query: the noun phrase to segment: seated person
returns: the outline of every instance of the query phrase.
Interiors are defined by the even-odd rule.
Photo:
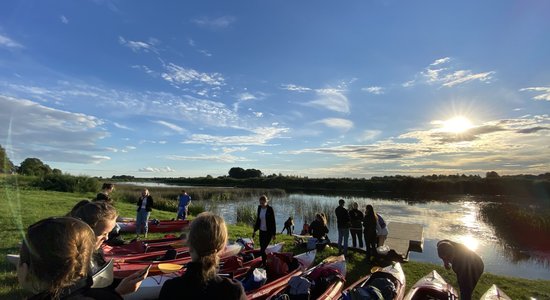
[[[92,279],[90,275],[91,259],[94,250],[95,238],[94,233],[88,225],[80,220],[69,217],[44,219],[30,226],[27,230],[25,239],[22,244],[20,252],[20,259],[17,272],[19,282],[22,287],[34,295],[27,299],[123,299],[120,295],[111,289],[91,289]]]
[[[328,239],[327,235],[329,231],[327,224],[326,218],[321,214],[317,213],[314,221],[310,224],[309,229],[309,234],[310,234],[315,238],[316,238],[320,241],[325,240],[323,239]]]
[[[223,251],[227,242],[227,229],[224,221],[221,217],[208,212],[200,214],[192,221],[188,238],[189,250],[192,261],[187,264],[187,271],[180,277],[167,280],[162,287],[159,298],[160,300],[171,299],[180,299],[183,297],[190,299],[214,299],[243,300],[247,299],[244,289],[240,282],[235,280],[219,276],[217,271],[219,263],[219,256]]]

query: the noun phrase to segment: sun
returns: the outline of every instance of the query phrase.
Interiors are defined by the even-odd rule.
[[[441,131],[455,133],[461,133],[466,131],[473,127],[473,125],[471,121],[467,118],[463,116],[456,116],[454,117],[443,122],[442,121],[442,126]]]

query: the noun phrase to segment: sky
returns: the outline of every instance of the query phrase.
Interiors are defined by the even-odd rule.
[[[226,175],[231,167],[260,169],[263,173],[315,177],[346,177],[367,178],[386,175],[481,174],[494,170],[500,174],[538,174],[550,171],[550,2],[542,0],[434,1],[403,1],[381,0],[359,1],[133,1],[111,0],[10,1],[0,1],[0,142],[15,165],[32,156],[69,174],[97,176],[128,175],[139,177],[186,177]]]

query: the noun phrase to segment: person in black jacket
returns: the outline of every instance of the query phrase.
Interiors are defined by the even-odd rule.
[[[147,238],[148,228],[148,222],[150,214],[152,210],[153,204],[153,199],[150,195],[148,189],[144,189],[137,203],[136,229],[136,235],[138,238],[141,233],[143,233],[145,238]]]
[[[243,286],[239,281],[219,276],[217,272],[219,261],[219,256],[223,251],[227,242],[227,229],[224,221],[221,217],[208,212],[200,214],[192,221],[188,238],[189,248],[192,260],[192,262],[188,263],[186,272],[180,277],[168,280],[163,285],[159,297],[160,300],[181,299],[214,299],[243,300],[247,299]]]
[[[17,270],[17,276],[21,286],[33,294],[29,299],[53,299],[66,300],[91,299],[122,300],[121,296],[113,290],[108,288],[92,289],[92,279],[90,275],[90,262],[96,239],[95,235],[91,228],[81,220],[70,217],[58,217],[44,219],[28,227],[27,231],[20,250],[20,258]]]
[[[321,213],[317,213],[315,217],[315,220],[310,224],[309,228],[308,233],[318,240],[318,242],[328,239],[327,235],[329,232],[326,219],[324,217]]]
[[[271,240],[275,241],[276,235],[276,229],[275,216],[274,211],[272,207],[268,205],[268,199],[266,195],[262,195],[259,199],[259,204],[257,211],[257,216],[252,236],[254,238],[256,233],[259,229],[260,251],[263,263],[265,266],[267,257],[265,251]]]
[[[352,243],[353,247],[359,246],[359,248],[363,248],[363,235],[362,224],[364,216],[363,212],[358,209],[358,203],[353,201],[352,207],[349,211],[349,213],[351,224],[350,232],[352,237]]]
[[[438,256],[443,260],[446,269],[452,269],[456,274],[460,292],[460,299],[470,300],[474,289],[484,270],[484,264],[480,256],[462,244],[447,240],[440,240],[437,245]]]
[[[339,201],[339,206],[335,210],[337,220],[338,234],[338,242],[339,254],[347,255],[348,242],[350,230],[350,219],[348,211],[344,206],[345,202],[342,198]]]

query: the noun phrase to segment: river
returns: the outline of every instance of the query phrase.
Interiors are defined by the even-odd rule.
[[[535,253],[511,249],[495,235],[493,229],[479,218],[479,199],[465,196],[461,199],[450,202],[434,201],[418,202],[408,202],[403,200],[375,199],[359,197],[346,197],[346,205],[354,201],[358,202],[360,209],[364,210],[365,204],[372,204],[377,212],[382,215],[387,223],[398,222],[423,224],[424,246],[422,253],[410,252],[409,260],[442,264],[437,255],[436,246],[438,240],[447,239],[462,243],[479,254],[485,263],[485,271],[496,274],[533,279],[541,279],[550,280],[550,253]],[[294,216],[295,224],[295,232],[300,232],[304,219],[303,215],[311,215],[311,209],[333,213],[339,198],[331,196],[317,196],[297,194],[290,194],[286,197],[271,199],[270,203],[274,208],[276,214],[277,230],[281,231],[285,220],[290,216]],[[234,223],[236,218],[235,210],[237,206],[242,205],[257,207],[257,199],[250,200],[219,204],[215,210],[222,215],[230,223]],[[329,225],[330,229],[329,236],[332,241],[337,241],[337,231],[333,220]],[[351,245],[351,236],[349,243]]]

